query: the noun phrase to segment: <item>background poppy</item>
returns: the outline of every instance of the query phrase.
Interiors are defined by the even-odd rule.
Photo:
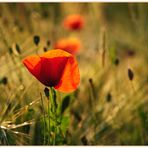
[[[66,29],[73,30],[79,30],[83,28],[84,24],[84,19],[81,15],[77,14],[72,14],[74,15],[70,15],[66,17],[63,23],[63,24]]]
[[[79,49],[80,51],[81,44],[80,40],[76,38],[67,38],[69,39],[64,38],[66,39],[61,39],[56,42],[54,48],[57,49],[61,49],[66,51],[72,54],[74,54],[78,53]]]

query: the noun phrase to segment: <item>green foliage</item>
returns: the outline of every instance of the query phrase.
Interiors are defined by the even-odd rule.
[[[70,103],[70,99],[71,99],[70,95],[68,95],[64,97],[62,103],[61,108],[61,112],[63,115],[64,112],[68,107]]]
[[[63,133],[67,133],[66,132],[69,126],[69,116],[64,116],[66,117],[62,117],[61,124],[61,129]]]

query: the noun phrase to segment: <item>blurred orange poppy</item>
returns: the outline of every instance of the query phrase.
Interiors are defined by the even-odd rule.
[[[80,81],[80,77],[78,65],[76,60],[73,55],[69,54],[69,53],[59,49],[55,50],[51,50],[39,56],[37,55],[30,56],[26,57],[23,61],[24,64],[32,75],[36,77],[40,82],[46,86],[53,87],[58,90],[64,92],[70,92],[75,90],[78,86]]]
[[[84,24],[84,19],[81,15],[77,14],[72,14],[74,15],[70,15],[66,17],[63,23],[63,24],[66,29],[73,30],[79,30],[83,28]]]
[[[57,49],[61,49],[66,51],[74,55],[74,54],[78,53],[79,50],[81,46],[80,40],[76,38],[66,38],[68,39],[64,38],[66,39],[61,39],[56,42],[54,48]]]

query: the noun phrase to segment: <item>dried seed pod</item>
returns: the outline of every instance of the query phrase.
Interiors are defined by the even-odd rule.
[[[130,81],[132,81],[134,77],[134,75],[133,71],[129,68],[128,69],[128,76]]]
[[[83,136],[81,139],[81,141],[83,144],[84,145],[88,145],[88,141],[86,137],[87,136]]]
[[[15,47],[15,48],[18,54],[22,53],[21,52],[20,47],[16,42]]]
[[[112,98],[112,96],[110,92],[109,92],[106,97],[106,101],[109,102],[111,102]]]
[[[11,55],[13,52],[12,47],[9,47],[8,50]]]
[[[49,50],[45,47],[43,48],[44,52],[48,51]]]
[[[50,40],[47,40],[47,46],[50,46],[51,42]]]
[[[34,38],[34,42],[38,47],[38,45],[40,41],[40,37],[37,35],[35,35]]]
[[[3,77],[0,81],[2,84],[7,85],[8,84],[8,80],[7,77]]]
[[[117,57],[114,61],[114,63],[117,67],[119,64],[119,59]]]
[[[92,78],[89,78],[89,81],[92,85],[93,81]]]

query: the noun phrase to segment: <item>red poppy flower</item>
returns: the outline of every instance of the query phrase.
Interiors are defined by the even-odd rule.
[[[74,15],[70,15],[64,20],[63,24],[66,29],[73,30],[79,30],[83,28],[84,24],[84,20],[82,16],[77,14],[72,14]]]
[[[57,41],[54,47],[56,49],[61,49],[66,51],[74,55],[75,54],[78,52],[81,46],[80,40],[76,38],[69,38],[67,39],[61,39]]]
[[[69,53],[59,49],[55,50],[51,50],[39,56],[38,55],[30,56],[26,57],[23,61],[24,64],[27,68],[32,74],[34,76],[43,84],[46,86],[53,87],[58,90],[64,92],[69,92],[73,91],[78,87],[80,80],[80,76],[77,62],[73,55],[69,54]]]

